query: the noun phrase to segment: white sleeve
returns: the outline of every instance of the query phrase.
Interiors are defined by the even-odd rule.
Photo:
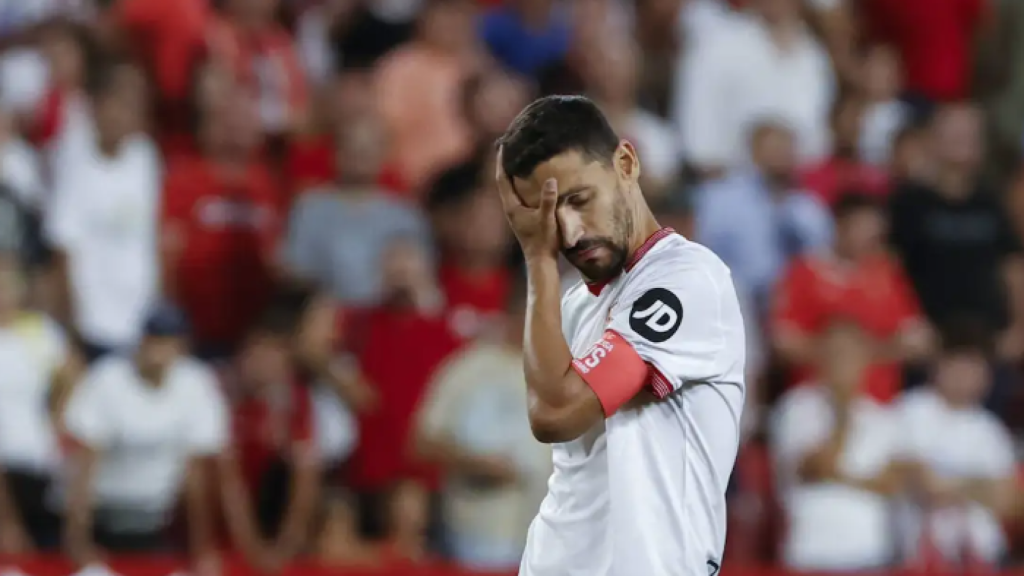
[[[986,419],[986,435],[990,437],[984,442],[985,449],[978,453],[983,455],[984,465],[978,470],[985,476],[991,478],[1003,478],[1014,474],[1016,469],[1016,462],[1013,441],[1009,432],[1004,425],[989,413],[985,413]]]
[[[728,272],[723,265],[712,259],[667,258],[662,262],[654,262],[638,272],[614,305],[608,328],[621,335],[653,370],[651,386],[656,396],[663,397],[691,382],[724,382],[742,384],[745,355],[744,328],[737,297]]]
[[[85,232],[85,206],[81,205],[81,194],[76,194],[76,190],[70,184],[74,179],[74,162],[70,160],[66,162],[60,162],[61,166],[55,173],[55,181],[48,207],[44,212],[43,230],[45,238],[50,245],[61,250],[68,250],[81,239]]]
[[[228,442],[228,422],[227,405],[214,374],[206,368],[200,368],[195,373],[195,408],[192,412],[191,426],[186,430],[186,440],[189,451],[196,455],[209,455],[216,454],[224,450]]]
[[[83,380],[74,387],[64,413],[64,425],[69,434],[77,441],[93,449],[101,450],[109,446],[113,438],[114,430],[110,423],[110,415],[105,409],[109,401],[103,393],[105,386],[104,378],[118,376],[100,365],[89,370]]]
[[[731,155],[728,130],[723,128],[734,124],[731,119],[723,116],[728,102],[728,80],[730,73],[728,58],[721,55],[721,51],[731,52],[721,41],[699,42],[687,57],[681,58],[677,68],[673,117],[679,134],[679,146],[684,156],[688,161],[698,165],[727,165]]]
[[[810,390],[798,388],[784,395],[771,417],[769,432],[769,443],[775,462],[775,467],[781,478],[793,478],[800,461],[810,451],[820,446],[830,432],[830,427],[827,416],[823,411]]]

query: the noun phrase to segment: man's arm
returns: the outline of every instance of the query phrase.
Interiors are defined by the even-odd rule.
[[[299,553],[305,542],[312,520],[312,515],[321,488],[321,467],[312,441],[300,441],[292,445],[290,462],[292,470],[292,478],[288,503],[278,538],[277,549],[281,559],[290,559]]]
[[[555,258],[534,258],[527,262],[529,286],[524,344],[524,369],[528,391],[528,406],[531,429],[538,440],[545,443],[565,442],[577,438],[606,416],[602,405],[594,391],[573,368],[573,357],[562,332],[561,319],[561,283]]]
[[[210,462],[205,458],[193,456],[189,460],[186,467],[184,493],[185,507],[187,519],[189,547],[194,559],[201,560],[210,556],[214,552],[213,539],[213,524],[211,500],[207,489],[209,480],[207,472]]]
[[[78,444],[70,458],[69,469],[76,471],[69,476],[70,480],[67,497],[67,504],[64,531],[64,542],[67,554],[76,564],[83,566],[93,563],[99,558],[91,536],[93,524],[93,512],[92,487],[95,470],[99,456],[97,451],[83,444]]]

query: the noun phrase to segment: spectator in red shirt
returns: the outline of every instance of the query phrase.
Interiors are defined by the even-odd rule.
[[[283,135],[293,132],[306,119],[307,95],[304,77],[291,36],[274,20],[281,0],[229,0],[225,3],[225,18],[214,26],[212,37],[212,49],[215,56],[224,61],[234,70],[239,81],[257,100],[259,124],[268,135]]]
[[[120,29],[126,33],[129,47],[140,56],[145,67],[152,73],[162,101],[180,111],[188,96],[192,71],[206,50],[206,34],[210,25],[212,16],[209,3],[205,0],[118,0],[113,4],[110,15]]]
[[[510,239],[498,199],[485,188],[482,177],[485,163],[472,161],[448,170],[434,182],[428,202],[441,248],[442,260],[439,276],[446,303],[446,315],[450,330],[458,337],[465,340],[485,335],[499,326],[508,291],[510,276],[506,266]]]
[[[238,92],[229,90],[224,95],[227,99],[200,114],[198,130],[202,153],[177,157],[168,170],[163,195],[164,204],[162,249],[165,289],[186,309],[194,324],[197,351],[208,358],[228,355],[251,321],[267,304],[272,286],[272,262],[282,221],[277,187],[255,153],[260,138],[252,104]]]
[[[298,381],[290,353],[290,340],[298,320],[290,309],[272,308],[248,336],[233,368],[225,373],[227,396],[231,400],[233,447],[220,461],[222,499],[228,531],[234,545],[254,565],[261,568],[278,568],[304,549],[320,485],[320,462],[314,440],[312,405],[309,389]]]
[[[401,479],[411,477],[423,481],[433,493],[438,485],[437,473],[432,468],[412,461],[407,453],[415,417],[429,380],[437,367],[459,344],[449,331],[443,315],[443,297],[428,264],[428,258],[420,244],[400,236],[385,249],[383,303],[354,319],[353,332],[363,336],[354,351],[365,378],[377,389],[380,399],[378,408],[360,419],[360,442],[352,459],[350,482],[361,497],[364,531],[373,536],[383,536],[388,487]]]
[[[906,87],[914,98],[934,102],[950,102],[968,97],[973,71],[972,62],[975,42],[982,34],[988,20],[989,0],[863,0],[859,3],[869,36],[874,40],[894,46],[899,53],[906,70]]]
[[[778,289],[774,311],[773,342],[780,355],[794,370],[797,382],[804,382],[813,376],[810,367],[817,353],[818,337],[835,316],[844,316],[855,322],[872,338],[874,345],[874,364],[866,376],[865,391],[875,399],[886,402],[899,393],[901,385],[900,363],[922,360],[932,351],[932,332],[919,311],[917,300],[897,262],[884,251],[885,219],[881,209],[870,196],[850,193],[836,203],[836,243],[832,254],[801,257],[791,265]]]
[[[863,161],[859,156],[860,131],[865,110],[864,103],[858,99],[848,96],[838,99],[833,106],[831,118],[832,128],[832,152],[830,156],[806,169],[802,175],[802,183],[805,188],[816,195],[824,204],[833,205],[842,194],[849,190],[859,190],[875,196],[881,196],[887,194],[889,190],[888,178],[883,171]]]

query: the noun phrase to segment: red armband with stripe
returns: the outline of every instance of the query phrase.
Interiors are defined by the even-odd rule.
[[[612,330],[606,330],[602,338],[583,356],[572,361],[574,369],[593,390],[601,403],[606,417],[614,413],[647,385],[649,378],[649,367],[630,344],[618,333]]]

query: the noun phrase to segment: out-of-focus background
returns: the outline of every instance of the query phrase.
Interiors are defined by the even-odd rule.
[[[748,396],[743,443],[730,487],[726,573],[754,575],[792,571],[947,570],[991,572],[1024,559],[1019,451],[1024,439],[1024,2],[993,0],[1,0],[0,16],[0,566],[34,576],[65,574],[73,567],[162,576],[187,565],[197,574],[398,574],[515,573],[528,524],[545,492],[551,454],[528,431],[519,348],[525,291],[515,247],[491,186],[494,139],[530,99],[545,94],[587,94],[640,153],[643,190],[662,223],[710,247],[730,265],[749,323]]]

